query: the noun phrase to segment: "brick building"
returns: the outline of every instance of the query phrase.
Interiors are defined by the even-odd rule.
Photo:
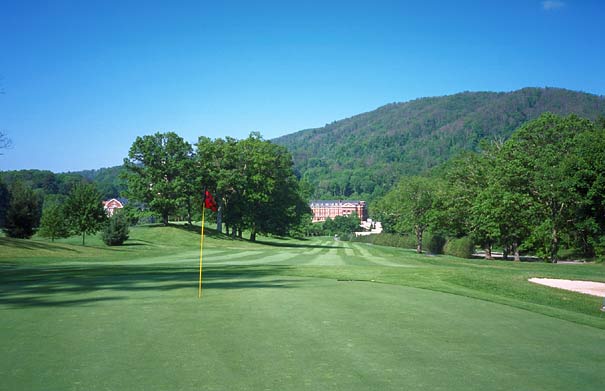
[[[365,201],[337,200],[317,200],[310,202],[310,207],[313,212],[313,218],[312,222],[319,222],[324,221],[328,218],[334,219],[337,216],[348,216],[354,212],[359,217],[361,221],[365,221],[367,218],[367,207]]]

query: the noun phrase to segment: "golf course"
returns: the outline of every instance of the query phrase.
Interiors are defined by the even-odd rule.
[[[98,237],[89,237],[84,247],[79,237],[51,241],[0,238],[0,369],[0,390],[602,390],[605,385],[605,317],[599,309],[604,299],[528,283],[530,277],[556,278],[605,282],[604,264],[561,264],[468,260],[441,255],[417,254],[411,250],[335,240],[325,237],[302,240],[259,237],[257,241],[231,240],[208,229],[203,250],[202,298],[198,298],[200,235],[198,225],[134,226],[124,246],[106,247]]]

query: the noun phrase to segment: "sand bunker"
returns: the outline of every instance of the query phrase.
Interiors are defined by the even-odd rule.
[[[588,281],[567,280],[542,278],[530,278],[530,282],[557,288],[586,294],[601,297],[605,297],[605,283]]]

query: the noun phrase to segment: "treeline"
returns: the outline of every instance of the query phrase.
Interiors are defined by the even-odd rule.
[[[452,240],[482,246],[486,257],[491,259],[493,247],[501,248],[505,258],[511,255],[518,261],[522,251],[531,252],[548,261],[557,262],[563,250],[588,258],[605,256],[605,119],[600,119],[594,122],[572,115],[564,117],[551,114],[544,114],[518,128],[506,142],[498,141],[482,144],[480,152],[467,152],[451,160],[427,177],[405,177],[384,197],[373,204],[373,210],[387,232],[413,236],[418,251],[422,252],[425,232]]]
[[[293,173],[291,156],[285,148],[265,140],[257,133],[253,133],[245,140],[200,138],[193,147],[174,132],[137,137],[124,161],[124,166],[79,173],[55,174],[49,171],[29,170],[5,172],[0,177],[0,226],[9,237],[28,238],[36,233],[53,239],[81,233],[84,245],[86,235],[104,230],[103,239],[109,244],[119,244],[127,238],[127,225],[135,223],[142,217],[153,220],[156,215],[165,225],[170,220],[200,220],[206,190],[216,199],[217,211],[208,211],[208,218],[216,218],[218,232],[240,237],[246,229],[253,241],[257,234],[287,235],[294,234],[303,235],[311,214],[308,204],[308,196]],[[112,219],[106,218],[101,201],[110,193],[113,199],[117,192],[128,199],[127,207]]]
[[[120,179],[120,174],[123,169],[120,165],[115,167],[103,168],[96,170],[89,170],[77,172],[59,173],[54,173],[47,170],[21,170],[0,172],[0,178],[5,184],[9,186],[16,182],[20,182],[38,193],[43,197],[46,195],[53,194],[67,196],[76,185],[82,183],[93,183],[103,199],[119,198],[126,187],[124,181]]]
[[[353,213],[347,216],[337,216],[332,219],[328,218],[322,222],[310,223],[306,226],[305,231],[306,236],[337,236],[343,239],[348,240],[354,238],[354,233],[362,230],[360,226],[361,221],[355,213]]]
[[[311,213],[307,200],[293,171],[291,154],[284,148],[263,139],[259,133],[252,133],[247,139],[239,140],[231,138],[213,140],[207,137],[200,137],[194,147],[175,133],[169,132],[137,137],[124,161],[124,175],[127,185],[126,197],[131,201],[137,201],[153,212],[158,214],[165,225],[172,218],[181,218],[190,222],[200,216],[205,189],[217,200],[217,210],[212,217],[216,218],[218,232],[241,237],[244,230],[250,231],[250,240],[255,240],[257,234],[287,235],[297,228]]]
[[[101,202],[101,195],[93,184],[81,182],[75,184],[67,195],[59,194],[45,194],[38,189],[34,190],[30,184],[20,181],[14,181],[7,186],[4,182],[0,180],[0,225],[7,236],[14,238],[29,239],[37,232],[40,236],[50,238],[52,242],[57,238],[62,238],[74,235],[82,235],[82,244],[85,245],[85,237],[103,229],[103,240],[109,245],[120,245],[128,238],[128,223],[122,214],[108,218]]]
[[[42,235],[52,239],[69,236],[73,233],[80,234],[79,229],[68,222],[70,213],[63,206],[79,187],[87,187],[98,198],[95,202],[95,208],[103,209],[100,201],[118,197],[124,187],[116,175],[122,167],[114,167],[88,171],[89,177],[84,176],[83,173],[56,173],[46,170],[24,170],[0,172],[0,226],[8,236],[20,238],[30,238],[37,230]],[[102,229],[105,225],[104,221],[99,224],[95,224],[95,219],[90,219],[92,226],[96,228],[87,233],[92,233]]]
[[[508,93],[482,92],[466,92],[449,96],[418,99],[410,102],[389,104],[372,111],[328,124],[321,128],[305,130],[278,138],[275,142],[288,148],[294,156],[295,167],[302,179],[310,183],[314,199],[342,199],[346,198],[375,200],[385,195],[404,175],[422,175],[437,167],[463,151],[478,151],[483,139],[507,139],[516,128],[547,111],[560,115],[574,114],[594,120],[600,115],[605,115],[605,98],[589,94],[554,88],[526,88]]]

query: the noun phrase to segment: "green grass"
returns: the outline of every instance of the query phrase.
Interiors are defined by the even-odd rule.
[[[530,276],[605,281],[604,265],[563,265],[463,260],[445,256],[430,257],[406,250],[355,243],[335,242],[326,237],[307,241],[262,238],[261,244],[228,240],[210,230],[204,246],[204,292],[201,300],[197,299],[199,236],[196,227],[140,227],[133,229],[127,247],[107,248],[96,238],[88,238],[83,248],[78,237],[57,241],[0,239],[0,333],[2,390],[361,390],[374,389],[449,390],[601,390],[605,381],[605,317],[600,317],[599,298],[528,284]]]

